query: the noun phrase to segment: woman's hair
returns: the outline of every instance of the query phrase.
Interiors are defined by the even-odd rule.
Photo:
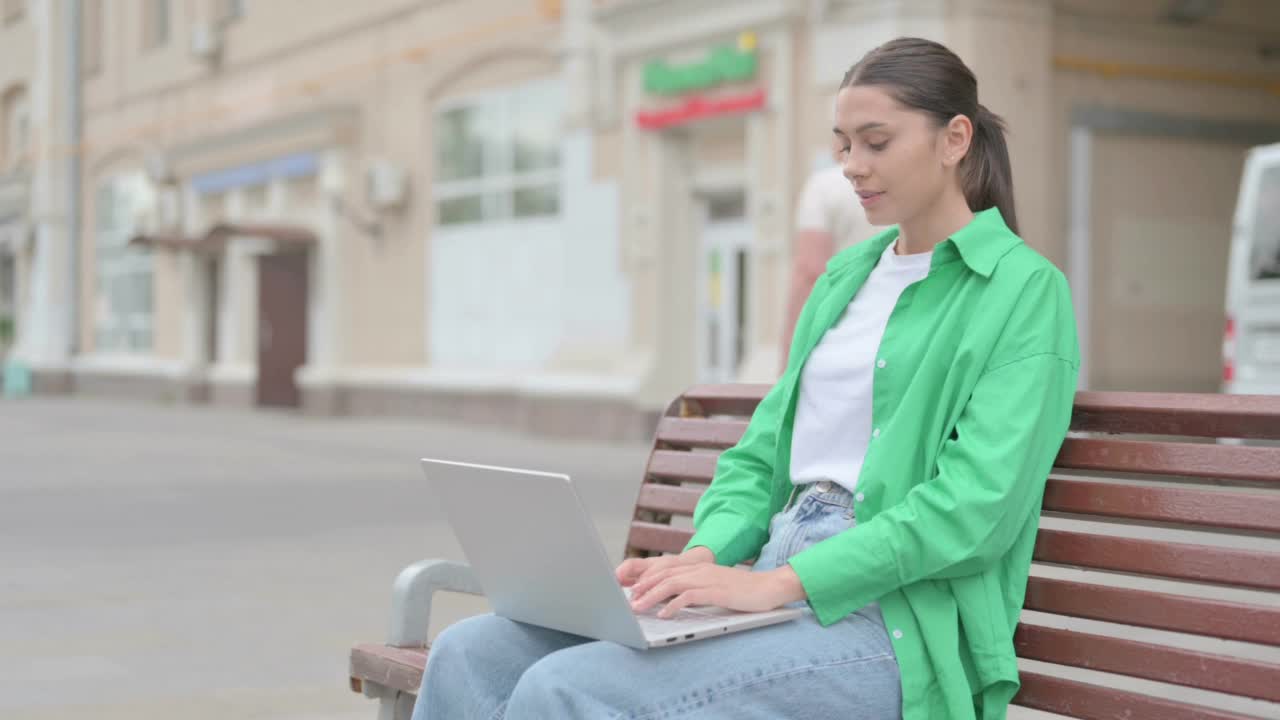
[[[1017,232],[1010,160],[1005,139],[1006,122],[978,102],[977,81],[973,73],[958,56],[942,44],[919,38],[899,38],[872,49],[845,74],[840,88],[855,86],[876,86],[884,89],[902,105],[933,115],[940,127],[957,115],[966,115],[973,124],[974,132],[969,151],[959,166],[961,187],[970,209],[976,211],[998,207],[1008,227]]]

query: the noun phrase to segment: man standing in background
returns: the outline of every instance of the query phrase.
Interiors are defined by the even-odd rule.
[[[797,203],[796,222],[788,298],[781,340],[781,370],[786,367],[792,337],[799,314],[816,280],[824,271],[827,262],[835,253],[871,237],[877,231],[867,220],[856,193],[838,165],[815,171],[806,182]]]

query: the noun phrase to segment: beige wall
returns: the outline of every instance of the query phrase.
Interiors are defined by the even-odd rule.
[[[248,15],[226,26],[221,61],[214,66],[196,60],[190,52],[191,28],[210,13],[210,2],[174,3],[169,43],[157,49],[143,51],[141,3],[113,4],[104,19],[103,67],[87,79],[85,138],[91,170],[86,173],[86,211],[93,187],[120,154],[171,153],[180,177],[267,159],[300,149],[337,151],[345,181],[339,195],[355,217],[375,218],[363,195],[362,174],[372,157],[391,158],[410,171],[410,200],[405,210],[383,214],[381,238],[371,238],[340,217],[326,228],[336,248],[339,348],[334,359],[345,365],[408,366],[425,363],[426,250],[434,212],[430,199],[430,115],[433,101],[558,71],[552,49],[559,27],[538,2],[431,2],[391,0],[354,4],[337,0],[276,0],[248,5]],[[180,357],[185,290],[179,264],[162,252],[155,263],[157,355]],[[348,131],[309,141],[260,129],[322,107],[351,109],[355,118]],[[239,364],[252,362],[253,302],[238,302],[235,314]],[[253,208],[253,193],[243,193],[239,213],[262,217],[262,208]],[[84,275],[92,288],[92,240],[83,245]],[[84,313],[82,335],[92,338],[92,313]],[[328,203],[311,184],[317,203]]]
[[[344,250],[346,326],[343,361],[350,366],[413,366],[426,364],[428,256],[435,208],[430,189],[434,164],[432,119],[435,103],[558,73],[551,47],[555,37],[544,28],[533,34],[521,33],[495,35],[477,46],[461,48],[429,66],[426,75],[416,66],[390,66],[385,72],[386,82],[370,104],[368,131],[358,154],[364,159],[377,155],[393,157],[413,171],[410,205],[405,212],[388,215],[382,241],[356,235]],[[472,17],[456,17],[452,27],[484,25],[485,7],[475,5]],[[357,173],[365,165],[357,160]]]
[[[1063,12],[1082,5],[1051,0],[975,0],[950,4],[904,0],[899,3],[832,2],[825,23],[847,24],[849,42],[829,45],[830,67],[818,67],[818,28],[800,20],[728,28],[600,61],[592,76],[611,87],[612,104],[593,131],[592,177],[618,181],[619,265],[631,292],[629,366],[612,372],[642,376],[646,403],[691,382],[687,310],[697,259],[688,173],[703,168],[742,166],[761,205],[750,209],[758,231],[749,335],[753,379],[763,379],[773,364],[786,280],[794,199],[816,153],[829,148],[831,102],[840,74],[882,33],[935,35],[958,51],[979,74],[981,101],[1008,120],[1020,222],[1025,239],[1061,267],[1067,267],[1067,137],[1072,109],[1085,106],[1280,122],[1280,98],[1258,90],[1125,74],[1109,77],[1065,66],[1083,61],[1194,69],[1239,76],[1272,73],[1239,38],[1216,31],[1159,27],[1150,18],[1118,23]],[[190,52],[191,28],[211,15],[212,0],[174,2],[169,43],[143,52],[141,3],[114,3],[104,23],[102,68],[86,82],[85,233],[92,229],[92,189],[112,168],[140,166],[151,151],[169,155],[180,178],[305,150],[321,153],[334,173],[291,185],[282,220],[301,220],[322,235],[312,283],[322,287],[336,350],[325,360],[347,369],[399,369],[428,367],[431,232],[434,221],[432,123],[436,103],[561,72],[561,28],[543,1],[287,0],[247,3],[248,15],[226,26],[220,62],[197,61]],[[746,28],[760,34],[762,84],[791,96],[768,112],[727,124],[659,133],[638,131],[631,113],[652,103],[638,91],[645,58],[692,56]],[[183,357],[188,289],[177,258],[161,252],[155,262],[155,344],[158,357]],[[377,158],[389,158],[410,172],[409,203],[399,211],[376,214],[364,198],[362,173]],[[237,364],[253,362],[256,284],[248,281],[236,306]],[[609,37],[641,41],[651,35],[642,14],[606,21]],[[82,336],[92,339],[92,238],[84,242],[85,311]],[[380,221],[381,236],[370,236],[330,208],[335,196],[355,218]],[[5,78],[22,45],[0,42],[0,89]],[[251,192],[225,211],[270,217],[271,204],[254,211]],[[252,280],[252,257],[234,257]],[[745,12],[743,2],[709,15]]]
[[[1143,111],[1179,117],[1198,117],[1261,123],[1280,122],[1280,95],[1227,85],[1227,78],[1239,79],[1274,76],[1276,72],[1259,57],[1253,44],[1242,38],[1207,32],[1186,31],[1149,24],[1115,24],[1092,19],[1064,17],[1055,24],[1053,42],[1058,66],[1054,74],[1053,152],[1050,158],[1055,189],[1053,211],[1056,242],[1049,246],[1051,259],[1065,266],[1066,257],[1068,137],[1072,110],[1081,106]],[[1098,71],[1073,68],[1081,62],[1119,64],[1115,74],[1107,76]],[[1238,188],[1239,176],[1217,178],[1219,182]],[[1220,75],[1222,79],[1192,80],[1194,74]]]

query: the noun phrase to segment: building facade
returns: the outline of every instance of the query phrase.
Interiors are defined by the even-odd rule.
[[[615,0],[368,0],[207,0],[135,2],[26,0],[22,18],[0,29],[29,39],[0,45],[6,127],[48,127],[51,136],[22,141],[33,146],[24,196],[0,180],[0,254],[8,247],[11,304],[17,332],[8,360],[40,389],[147,396],[171,401],[297,407],[316,413],[405,413],[610,437],[643,438],[668,399],[695,381],[767,381],[775,377],[796,192],[809,172],[830,163],[830,105],[844,71],[868,49],[902,34],[946,42],[979,74],[981,102],[1008,120],[1022,235],[1069,274],[1086,358],[1084,386],[1102,389],[1217,389],[1231,212],[1245,147],[1280,139],[1280,75],[1266,40],[1280,25],[1276,3],[1226,0],[1209,12],[1163,0],[1119,4],[1096,0]]]

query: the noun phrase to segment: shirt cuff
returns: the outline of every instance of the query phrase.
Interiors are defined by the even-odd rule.
[[[717,565],[732,566],[757,556],[767,537],[767,533],[755,527],[744,518],[730,513],[718,513],[705,518],[685,548],[686,551],[694,547],[703,546],[711,550],[715,556]]]

